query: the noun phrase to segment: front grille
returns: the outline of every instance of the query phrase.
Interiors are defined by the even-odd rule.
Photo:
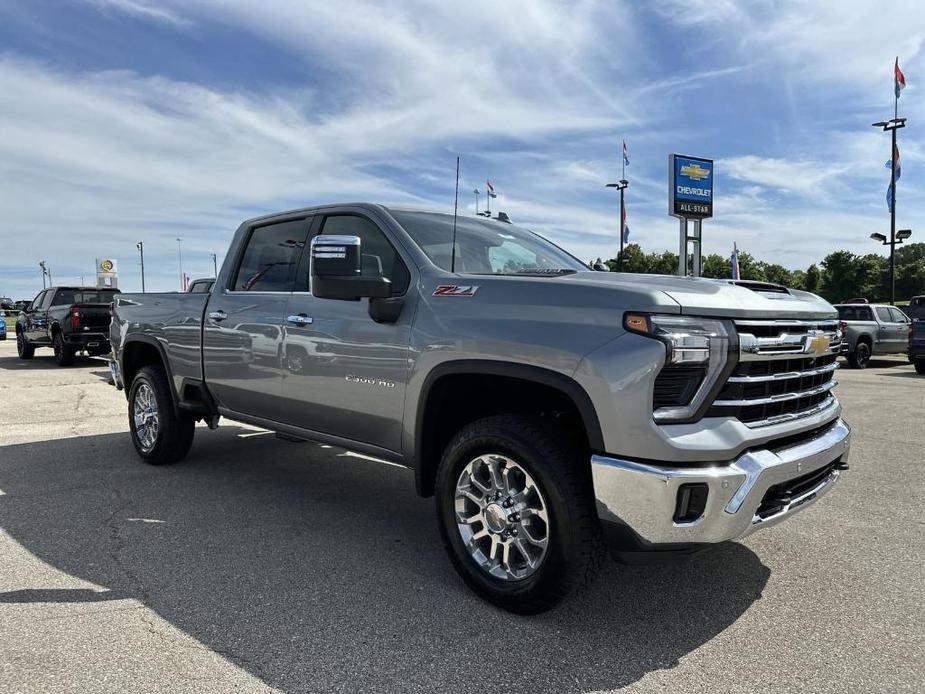
[[[831,390],[836,384],[834,377],[837,355],[841,350],[841,338],[835,321],[738,321],[736,325],[739,335],[740,349],[739,362],[707,412],[707,416],[734,417],[753,428],[811,415],[835,404]]]
[[[836,467],[837,461],[833,462],[817,470],[785,482],[770,487],[764,496],[756,512],[757,517],[765,519],[775,515],[783,510],[795,499],[817,487],[830,476]]]

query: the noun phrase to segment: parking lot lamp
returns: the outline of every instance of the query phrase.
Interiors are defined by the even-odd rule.
[[[142,293],[145,293],[145,280],[144,257],[144,246],[143,242],[139,241],[136,246],[140,254],[141,275],[141,279]]]

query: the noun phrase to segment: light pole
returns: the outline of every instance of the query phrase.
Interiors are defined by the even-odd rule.
[[[52,286],[52,277],[50,269],[47,264],[45,260],[39,262],[39,265],[42,271],[43,290],[46,286],[45,278],[47,274],[48,280],[48,286]]]
[[[211,256],[213,264],[213,278],[216,279],[217,277],[217,258],[215,253],[211,253]]]
[[[629,181],[623,178],[618,182],[605,184],[605,187],[617,188],[620,194],[620,243],[618,259],[618,271],[623,272],[623,266],[624,241],[625,233],[625,211],[624,192],[628,185]]]
[[[183,292],[184,290],[182,258],[182,248],[181,246],[182,238],[178,237],[177,236],[176,240],[178,244],[178,263],[179,269],[180,287],[180,291]]]
[[[890,304],[895,306],[895,278],[896,212],[896,190],[897,138],[896,130],[905,127],[906,118],[896,117],[894,107],[894,118],[888,121],[883,121],[871,124],[875,127],[881,127],[884,132],[891,131],[891,149],[890,160],[891,180],[888,192],[888,200],[890,212],[890,242],[883,245],[890,245]]]
[[[883,246],[890,246],[890,265],[891,305],[895,305],[895,246],[902,243],[912,235],[912,229],[904,229],[896,231],[894,235],[891,228],[891,233],[892,239],[888,239],[884,234],[876,233],[871,233],[870,238],[881,243]]]
[[[145,293],[145,280],[144,257],[144,246],[143,242],[139,241],[136,246],[140,254],[141,276],[142,293]]]

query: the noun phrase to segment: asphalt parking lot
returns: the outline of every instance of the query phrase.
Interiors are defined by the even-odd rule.
[[[866,372],[840,370],[838,392],[854,434],[851,468],[834,492],[790,521],[677,565],[628,568],[609,563],[589,592],[548,614],[527,619],[500,612],[469,594],[442,553],[430,501],[415,497],[411,472],[340,450],[277,440],[273,435],[228,422],[216,431],[200,430],[188,461],[169,468],[146,467],[137,460],[127,433],[124,396],[108,385],[105,361],[85,358],[62,370],[41,350],[31,363],[17,360],[12,339],[0,345],[0,692],[459,691],[524,692],[659,691],[920,692],[925,678],[925,530],[922,468],[925,449],[925,381],[901,358],[876,360]]]

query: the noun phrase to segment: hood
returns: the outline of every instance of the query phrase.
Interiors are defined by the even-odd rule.
[[[556,281],[594,285],[604,288],[616,288],[660,291],[678,305],[682,314],[736,318],[797,319],[809,320],[835,318],[837,313],[833,306],[817,295],[768,283],[671,276],[587,271],[560,278]]]

